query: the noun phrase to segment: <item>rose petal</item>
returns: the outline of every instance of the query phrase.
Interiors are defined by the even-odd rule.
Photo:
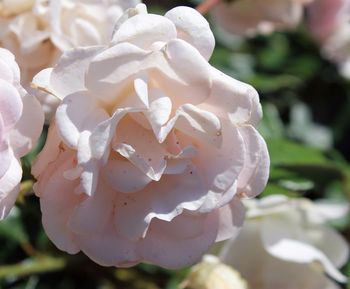
[[[310,241],[306,240],[292,227],[290,221],[288,226],[286,226],[286,221],[280,218],[278,219],[269,218],[263,220],[261,234],[265,249],[273,256],[282,260],[299,263],[311,263],[316,261],[320,262],[326,272],[335,279],[340,282],[346,282],[347,278],[343,275],[338,270],[331,262],[323,252],[310,244]]]
[[[107,224],[111,218],[114,206],[114,192],[106,186],[101,182],[92,196],[87,198],[77,205],[74,209],[70,217],[69,221],[67,225],[74,233],[81,235],[90,236],[96,234],[100,234],[103,229]]]
[[[130,193],[134,192],[139,191],[153,180],[150,178],[139,169],[135,166],[129,161],[117,158],[113,160],[110,160],[105,168],[104,173],[109,183],[114,190],[125,193]]]
[[[72,50],[64,52],[58,63],[53,70],[51,74],[50,82],[51,86],[51,90],[58,98],[62,99],[67,96],[78,91],[85,90],[85,72],[90,63],[91,59],[99,52],[101,51],[102,47],[90,47],[88,48],[79,48]]]
[[[239,175],[238,180],[238,190],[246,196],[250,197],[254,197],[261,193],[264,189],[268,181],[270,162],[268,153],[265,141],[255,129],[254,127],[250,126],[239,127],[239,131],[243,138],[245,147],[244,152],[245,157],[243,169]]]
[[[9,129],[13,127],[20,118],[22,113],[23,108],[23,104],[19,93],[14,86],[5,81],[0,79],[0,111],[3,122],[5,129]]]
[[[45,231],[48,236],[58,248],[71,254],[75,254],[80,250],[77,241],[76,243],[75,234],[67,226],[70,217],[73,212],[74,208],[80,201],[81,196],[73,193],[75,188],[78,186],[78,182],[66,180],[62,178],[65,171],[75,166],[72,161],[74,157],[73,153],[68,151],[61,154],[55,163],[51,165],[54,169],[53,171],[49,169],[40,176],[42,182],[45,182],[45,187],[40,187],[40,180],[34,189],[40,196],[40,203],[42,214],[42,220]]]
[[[35,145],[42,131],[44,123],[44,114],[40,105],[36,98],[29,94],[25,94],[22,96],[23,108],[22,113],[20,118],[14,127],[10,132],[10,139],[11,145],[16,155],[22,157],[32,149]]]
[[[210,111],[216,115],[230,120],[233,124],[248,123],[254,126],[259,122],[262,116],[262,111],[258,94],[255,89],[251,86],[232,78],[213,68],[211,70],[213,82],[211,93],[208,99],[198,107]]]
[[[189,222],[190,218],[184,218],[184,220],[180,214],[179,220],[173,222],[155,221],[151,226],[148,232],[147,237],[142,243],[141,247],[144,259],[148,262],[154,263],[166,268],[175,269],[190,265],[198,261],[201,257],[209,248],[216,238],[218,217],[214,214],[210,214],[202,217],[204,222],[203,227],[204,229],[201,235],[190,238],[174,238],[177,233],[179,237],[182,232],[176,232],[176,228],[181,228],[177,222]],[[196,219],[193,224],[197,224]]]
[[[20,164],[18,160],[13,156],[12,156],[10,165],[6,173],[1,177],[0,182],[0,220],[3,220],[7,216],[14,204],[16,200],[19,190],[19,185],[21,180],[22,174],[22,169]]]
[[[238,235],[243,225],[245,217],[245,208],[239,199],[239,198],[234,197],[230,203],[224,206],[219,209],[219,226],[218,235],[215,242],[218,242],[232,238],[233,239]]]
[[[188,168],[184,175],[169,175],[156,182],[152,182],[141,191],[133,194],[119,195],[116,203],[115,220],[115,225],[118,232],[123,236],[132,240],[136,240],[143,237],[146,233],[151,221],[155,218],[163,220],[170,221],[181,213],[185,209],[192,211],[198,209],[202,204],[204,200],[206,192],[205,188],[202,186],[202,182],[194,168]],[[126,218],[129,222],[124,222]]]
[[[210,29],[209,24],[203,16],[195,10],[188,7],[181,6],[172,9],[167,12],[164,16],[168,18],[175,24],[177,31],[177,37],[184,40],[194,46],[202,55],[206,60],[209,60],[212,54],[214,49],[215,43],[214,35]]]
[[[113,36],[113,40],[117,43],[125,42],[130,43],[139,47],[143,49],[148,49],[153,43],[158,41],[166,43],[172,39],[175,39],[177,34],[176,29],[174,25],[171,21],[164,17],[158,15],[152,14],[139,14],[130,18],[123,23],[115,33]]]

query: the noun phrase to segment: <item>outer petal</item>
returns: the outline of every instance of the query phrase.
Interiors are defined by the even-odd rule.
[[[117,234],[112,222],[109,222],[102,230],[99,234],[94,234],[87,236],[78,235],[77,237],[82,251],[90,258],[95,262],[101,265],[106,266],[129,267],[134,265],[142,261],[142,256],[137,252],[136,247],[134,243],[122,238]]]
[[[23,108],[21,116],[15,126],[10,133],[10,138],[11,146],[17,156],[23,156],[31,150],[35,145],[42,131],[44,122],[44,114],[41,107],[39,102],[32,96],[28,94],[22,95]]]
[[[182,6],[184,7],[177,7],[170,10],[164,16],[168,18],[175,24],[177,31],[177,37],[184,40],[194,46],[201,54],[206,60],[209,60],[211,56],[215,46],[215,41],[214,36],[209,26],[209,24],[203,16],[195,10],[191,8]]]
[[[217,234],[218,216],[214,213],[206,216],[205,215],[200,217],[204,222],[203,227],[203,232],[197,236],[188,238],[181,237],[181,231],[184,226],[188,227],[192,224],[198,227],[198,220],[194,217],[194,222],[189,218],[181,215],[169,223],[162,221],[155,221],[150,228],[148,234],[141,246],[144,259],[148,262],[154,263],[166,268],[175,269],[190,265],[199,260],[204,253],[208,250],[215,240]],[[193,231],[198,232],[198,230],[194,227]]]
[[[222,129],[223,143],[222,147],[218,148],[201,143],[198,149],[198,155],[192,159],[197,168],[201,168],[200,172],[203,180],[205,180],[205,184],[209,190],[207,194],[207,199],[202,208],[200,209],[204,212],[207,212],[224,205],[230,201],[236,192],[236,181],[243,165],[243,140],[238,132],[237,128],[230,126],[226,122],[222,122]],[[185,141],[187,137],[179,137],[180,142]],[[226,202],[222,202],[224,198]],[[212,164],[209,166],[206,164]]]
[[[141,191],[137,193],[118,196],[115,214],[115,222],[116,228],[119,233],[127,238],[134,240],[144,237],[147,232],[149,225],[154,218],[170,221],[181,213],[185,209],[192,211],[197,210],[203,203],[205,197],[206,191],[202,184],[201,180],[194,169],[189,169],[182,175],[168,175],[157,182],[152,182]],[[126,218],[129,222],[124,222]]]
[[[16,200],[18,194],[20,181],[22,176],[22,169],[19,161],[12,155],[12,161],[6,173],[1,177],[0,182],[0,220],[4,219],[8,214],[13,206]]]
[[[232,78],[213,68],[211,68],[211,72],[213,83],[210,96],[200,105],[201,108],[210,111],[218,116],[230,120],[233,124],[246,123],[251,124],[255,126],[260,120],[262,116],[262,110],[259,101],[259,96],[255,89],[251,86]]]
[[[75,207],[67,225],[74,233],[81,235],[90,236],[96,234],[100,234],[103,229],[109,221],[112,215],[114,208],[114,203],[115,193],[101,182],[92,196],[87,198]]]
[[[57,132],[56,125],[54,121],[50,125],[48,133],[47,140],[44,147],[40,153],[37,157],[32,166],[32,174],[37,178],[43,173],[49,164],[57,159],[61,150],[65,150],[64,146],[60,146],[61,140]]]
[[[256,130],[251,126],[247,126],[243,127],[239,127],[239,131],[243,138],[244,142],[245,150],[244,148],[245,156],[244,165],[243,169],[240,173],[238,179],[238,190],[246,196],[250,197],[254,197],[261,193],[264,189],[268,181],[270,162],[266,144],[264,140]]]
[[[45,231],[49,237],[59,249],[67,252],[71,254],[76,254],[79,250],[79,246],[76,241],[74,233],[72,233],[67,224],[75,206],[81,201],[81,196],[74,193],[75,188],[78,186],[78,182],[64,179],[63,175],[65,171],[74,167],[74,155],[69,151],[62,153],[56,163],[51,165],[54,169],[53,172],[49,166],[48,170],[41,175],[39,181],[34,189],[36,193],[40,195],[40,203],[42,214],[42,220]]]
[[[219,209],[219,216],[220,220],[218,234],[216,242],[218,242],[232,238],[234,239],[239,233],[243,225],[245,217],[245,208],[241,202],[238,197],[234,197],[232,201],[227,205]]]
[[[9,83],[5,81],[0,79],[0,89],[1,93],[0,96],[0,111],[3,122],[4,127],[7,129],[12,128],[22,115],[23,104],[19,93],[14,86]]]

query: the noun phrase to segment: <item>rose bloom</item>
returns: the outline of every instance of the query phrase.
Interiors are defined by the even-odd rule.
[[[7,215],[14,204],[17,196],[22,175],[22,170],[20,161],[20,157],[24,156],[34,145],[41,132],[43,124],[43,114],[41,110],[40,105],[35,98],[27,94],[20,84],[20,71],[13,55],[7,50],[0,48],[0,221]]]
[[[216,256],[210,255],[205,255],[200,263],[197,264],[191,268],[190,272],[184,281],[180,285],[180,289],[188,288],[189,289],[248,289],[246,281],[241,278],[240,274],[231,267],[224,264]]]
[[[127,8],[133,7],[140,1],[136,0],[129,1],[123,0],[56,0],[52,1],[44,0],[7,0],[1,2],[0,11],[0,18],[1,26],[0,33],[0,45],[8,49],[14,53],[22,71],[22,84],[33,93],[36,91],[30,89],[29,85],[34,75],[43,69],[54,65],[63,51],[77,47],[84,46],[108,44],[114,27],[115,23]],[[42,93],[37,96],[42,104],[48,119],[56,108],[60,100]]]
[[[350,51],[349,47],[350,41],[350,0],[316,0],[308,9],[308,27],[313,37],[320,43],[324,57],[338,64],[340,72],[345,78],[350,78]]]
[[[259,33],[270,33],[276,30],[282,30],[295,28],[299,23],[303,14],[303,6],[314,0],[237,0],[226,3],[223,1],[212,10],[212,15],[215,22],[226,31],[235,35],[248,36],[253,36]]]
[[[241,232],[236,240],[231,240],[224,245],[220,255],[221,260],[240,272],[247,281],[250,289],[340,289],[338,285],[326,277],[324,273],[339,282],[346,282],[346,278],[337,269],[347,262],[349,254],[349,248],[345,239],[335,230],[326,224],[327,221],[337,218],[347,213],[349,207],[333,204],[317,204],[305,199],[289,199],[284,196],[272,196],[256,201],[252,200],[247,202],[248,208],[247,219]]]
[[[269,158],[265,142],[254,128],[262,116],[257,92],[250,86],[229,77],[209,65],[208,61],[214,48],[214,38],[207,22],[197,11],[186,7],[176,7],[162,16],[147,13],[146,5],[140,4],[134,9],[129,9],[117,24],[111,46],[82,48],[64,53],[57,66],[43,71],[35,77],[36,85],[63,100],[50,127],[46,145],[31,170],[38,181],[34,189],[40,200],[44,227],[49,237],[60,249],[73,254],[82,251],[96,262],[103,265],[128,266],[144,261],[175,269],[193,263],[216,241],[226,239],[236,234],[244,219],[244,210],[240,199],[258,195],[266,185],[269,168]]]

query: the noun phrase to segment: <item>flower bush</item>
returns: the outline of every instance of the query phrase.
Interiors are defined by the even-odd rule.
[[[20,183],[22,176],[22,169],[20,159],[23,156],[32,148],[41,132],[43,124],[43,115],[39,104],[35,98],[27,94],[20,84],[20,71],[13,55],[7,50],[0,48],[0,149],[0,220],[6,217],[13,206],[16,200],[19,191]]]
[[[145,5],[141,4],[127,11],[117,22],[111,45],[81,48],[65,52],[56,67],[42,71],[33,79],[37,86],[61,99],[55,119],[50,126],[47,142],[31,170],[37,179],[35,190],[40,199],[44,229],[57,247],[72,254],[82,251],[97,263],[107,266],[131,266],[143,261],[169,268],[176,268],[194,263],[214,242],[235,236],[244,221],[244,209],[240,199],[257,196],[266,186],[269,169],[269,158],[265,142],[255,128],[262,115],[257,92],[250,86],[234,79],[215,69],[208,62],[214,48],[214,38],[207,22],[200,14],[191,8],[179,7],[170,10],[163,16],[148,13]]]

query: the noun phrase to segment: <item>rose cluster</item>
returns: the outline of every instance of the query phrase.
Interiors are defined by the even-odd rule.
[[[207,22],[197,11],[186,7],[176,7],[162,16],[148,13],[145,5],[140,4],[126,12],[116,24],[111,43],[106,46],[83,47],[65,52],[55,67],[43,70],[34,79],[35,85],[61,100],[55,118],[51,123],[46,144],[34,165],[32,172],[37,179],[35,190],[40,199],[44,227],[49,237],[60,249],[73,254],[82,251],[97,263],[108,266],[132,266],[142,261],[156,264],[169,268],[176,268],[194,263],[215,242],[236,236],[243,223],[245,211],[240,199],[253,197],[260,193],[266,185],[269,169],[269,158],[265,142],[255,128],[262,115],[257,92],[250,86],[234,79],[217,70],[208,63],[214,48],[214,38]]]

